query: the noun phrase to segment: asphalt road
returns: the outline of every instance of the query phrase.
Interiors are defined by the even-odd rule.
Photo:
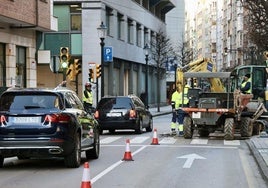
[[[153,132],[138,135],[131,131],[125,131],[117,132],[113,135],[106,133],[101,136],[101,151],[99,159],[89,161],[90,167],[90,179],[93,188],[101,188],[105,187],[114,188],[159,188],[166,187],[173,188],[182,187],[186,188],[199,187],[205,188],[207,187],[224,188],[228,187],[245,188],[262,188],[267,187],[261,175],[259,168],[249,150],[246,140],[225,141],[220,137],[208,138],[200,139],[198,136],[187,140],[181,137],[174,137],[166,136],[169,129],[170,115],[160,116],[154,118],[154,126],[157,130],[157,138],[160,145],[151,145],[153,137]],[[0,187],[11,188],[36,188],[59,187],[72,188],[80,186],[84,169],[83,164],[85,161],[85,156],[83,162],[79,168],[73,169],[65,168],[62,160],[48,160],[44,159],[28,160],[17,160],[17,158],[12,158],[5,160],[5,166],[0,172]],[[133,161],[124,161],[122,160],[126,151],[126,140],[130,138],[130,143],[129,147]]]

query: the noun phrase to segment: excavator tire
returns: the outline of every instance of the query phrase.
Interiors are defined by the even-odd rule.
[[[234,138],[234,119],[232,118],[227,118],[225,119],[224,130],[224,139],[227,140],[233,140]]]
[[[184,138],[187,139],[191,139],[193,135],[192,122],[191,118],[188,116],[187,115],[184,119],[183,128],[184,134]]]
[[[251,137],[253,133],[253,124],[251,120],[251,118],[247,117],[242,117],[241,120],[241,124],[240,131],[241,137]]]

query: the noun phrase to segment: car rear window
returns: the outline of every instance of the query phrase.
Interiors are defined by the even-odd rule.
[[[105,109],[109,110],[112,109],[132,109],[132,103],[130,98],[124,97],[119,97],[117,98],[102,98],[98,106],[98,109]]]
[[[59,108],[59,100],[57,95],[49,94],[44,95],[43,93],[42,95],[36,94],[25,94],[6,93],[1,96],[0,101],[0,111],[10,111],[15,110],[34,109],[52,109]]]

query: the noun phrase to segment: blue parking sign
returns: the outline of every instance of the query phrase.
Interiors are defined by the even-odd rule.
[[[104,58],[104,62],[112,62],[113,60],[113,48],[111,47],[104,47],[104,53],[103,51],[104,55],[103,53]]]

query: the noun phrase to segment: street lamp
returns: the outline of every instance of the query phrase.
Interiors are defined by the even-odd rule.
[[[255,64],[254,63],[254,58],[255,46],[250,46],[249,49],[250,47],[251,61],[251,65]]]
[[[148,44],[146,43],[143,49],[144,50],[146,65],[145,80],[145,97],[146,95],[145,100],[145,105],[147,109],[148,107],[148,57],[150,52],[150,48]]]
[[[99,37],[101,41],[100,43],[101,49],[101,70],[102,68],[101,77],[101,97],[105,96],[104,95],[104,44],[105,46],[104,40],[106,36],[107,27],[102,23],[104,22],[101,22],[101,25],[97,28]]]

